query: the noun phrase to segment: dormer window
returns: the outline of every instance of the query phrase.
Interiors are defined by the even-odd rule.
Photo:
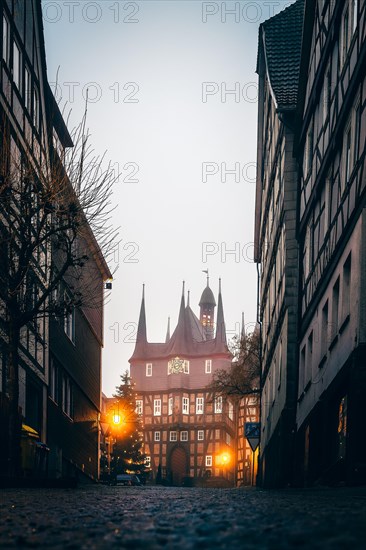
[[[206,374],[210,374],[212,371],[212,360],[210,359],[206,359],[205,362],[205,372]]]
[[[147,377],[151,377],[152,375],[152,363],[146,363],[146,375]]]

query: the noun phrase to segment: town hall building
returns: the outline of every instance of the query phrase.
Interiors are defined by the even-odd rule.
[[[141,415],[143,428],[144,448],[154,479],[161,474],[162,478],[175,485],[183,484],[184,478],[202,479],[223,478],[235,484],[235,408],[233,402],[214,395],[207,387],[212,382],[214,373],[219,369],[230,369],[232,357],[227,345],[220,281],[216,319],[214,323],[216,302],[207,277],[207,285],[203,292],[199,303],[200,317],[196,316],[185,296],[184,282],[177,325],[171,336],[168,328],[165,343],[148,343],[145,307],[145,297],[143,292],[135,349],[130,360],[131,381],[135,384],[137,410]]]

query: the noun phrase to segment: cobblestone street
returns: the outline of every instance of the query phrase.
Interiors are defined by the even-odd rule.
[[[3,491],[0,497],[0,548],[23,547],[81,548],[87,549],[116,547],[123,548],[226,548],[311,548],[348,549],[365,548],[366,534],[366,488],[297,490],[268,492],[254,489],[214,489],[147,487],[136,488],[126,487],[87,486],[74,490],[21,490],[17,489]]]

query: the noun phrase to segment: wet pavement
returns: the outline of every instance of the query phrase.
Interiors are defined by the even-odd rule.
[[[366,488],[322,488],[306,490],[265,491],[257,489],[218,489],[198,488],[81,486],[77,489],[8,489],[0,492],[0,548],[84,548],[90,550],[96,548],[134,548],[153,549],[160,548],[267,549],[309,548],[316,549],[366,549]]]

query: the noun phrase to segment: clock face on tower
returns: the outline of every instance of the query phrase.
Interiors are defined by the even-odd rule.
[[[182,373],[186,372],[186,362],[185,360],[178,357],[175,357],[168,362],[168,374],[175,374]]]

